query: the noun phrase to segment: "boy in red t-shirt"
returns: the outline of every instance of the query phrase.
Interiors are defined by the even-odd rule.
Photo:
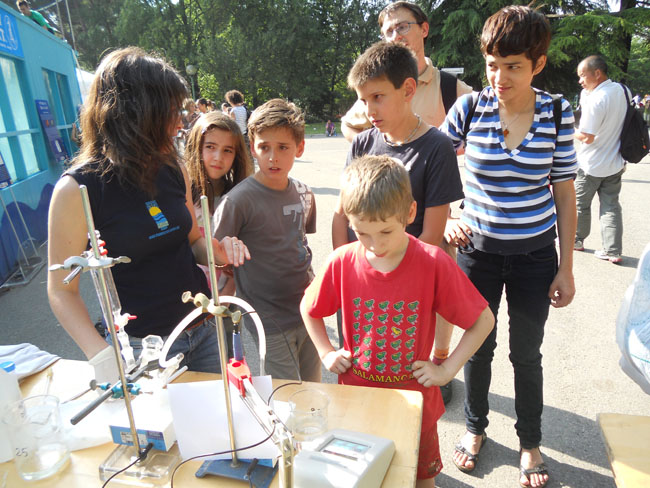
[[[345,171],[341,191],[341,206],[359,240],[338,248],[331,254],[325,267],[307,289],[301,303],[301,311],[306,327],[323,363],[328,370],[339,375],[339,384],[418,390],[423,393],[424,401],[418,468],[418,488],[435,486],[434,477],[442,470],[436,424],[445,409],[438,386],[448,383],[482,343],[494,326],[494,318],[486,302],[450,257],[437,247],[425,243],[406,233],[405,229],[415,216],[417,204],[413,201],[408,174],[401,164],[386,156],[364,156],[354,161]],[[440,365],[434,365],[429,359],[435,335],[436,313],[465,330],[454,352]],[[328,338],[323,318],[334,313],[342,309],[344,347],[336,351]]]

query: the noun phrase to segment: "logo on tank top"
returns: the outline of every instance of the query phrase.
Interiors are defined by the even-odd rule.
[[[154,200],[146,202],[149,213],[153,219],[160,230],[166,230],[170,225],[168,221],[164,215],[159,207],[157,202]]]

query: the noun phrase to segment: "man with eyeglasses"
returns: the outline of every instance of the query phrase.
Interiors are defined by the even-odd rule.
[[[424,54],[424,44],[429,32],[428,18],[419,6],[413,3],[405,1],[398,1],[390,4],[381,11],[378,20],[383,39],[390,42],[401,42],[409,47],[415,54],[418,64],[419,73],[417,89],[412,104],[413,111],[422,117],[423,121],[433,126],[437,127],[441,125],[446,115],[441,86],[441,73]],[[365,113],[363,103],[357,101],[342,119],[341,130],[346,139],[351,142],[355,135],[372,126]],[[460,80],[452,80],[456,85],[456,92],[453,99],[464,94],[471,93],[472,88]]]

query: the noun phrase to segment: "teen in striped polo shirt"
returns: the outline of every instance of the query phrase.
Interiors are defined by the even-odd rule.
[[[573,241],[576,225],[576,202],[573,182],[578,167],[573,142],[573,116],[569,103],[562,98],[560,118],[555,125],[552,96],[531,86],[532,78],[543,70],[551,37],[550,25],[542,14],[526,6],[508,6],[486,20],[481,37],[481,49],[486,61],[486,74],[490,85],[479,93],[462,97],[450,111],[442,128],[458,148],[465,140],[465,198],[461,219],[449,223],[445,238],[453,245],[460,246],[458,264],[489,303],[496,318],[504,287],[508,303],[510,356],[515,376],[516,431],[521,445],[519,484],[524,487],[543,487],[548,482],[548,472],[540,453],[543,398],[542,356],[540,352],[549,306],[564,307],[572,301],[575,291],[572,270]],[[467,431],[454,451],[453,461],[460,470],[467,472],[476,468],[478,453],[486,438],[491,365],[497,336],[496,327],[465,367],[466,394],[465,409]],[[554,240],[559,235],[559,263]],[[466,125],[473,106],[475,111]]]

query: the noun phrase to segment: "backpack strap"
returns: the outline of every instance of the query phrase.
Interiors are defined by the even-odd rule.
[[[560,134],[558,133],[561,127],[562,119],[562,96],[560,93],[551,95],[553,106],[553,110],[554,122],[556,129],[556,133]]]
[[[439,70],[440,78],[440,86],[442,99],[445,112],[447,114],[455,102],[457,97],[457,78],[453,75],[444,71]]]
[[[472,104],[470,105],[469,110],[466,116],[463,127],[463,131],[464,139],[466,140],[468,132],[469,132],[472,119],[475,113],[480,97],[480,93],[471,92]]]
[[[628,94],[629,87],[628,89],[627,86],[620,82],[617,83],[622,87],[626,100],[627,106],[630,106],[631,104],[630,97]],[[631,95],[631,90],[630,93]]]

